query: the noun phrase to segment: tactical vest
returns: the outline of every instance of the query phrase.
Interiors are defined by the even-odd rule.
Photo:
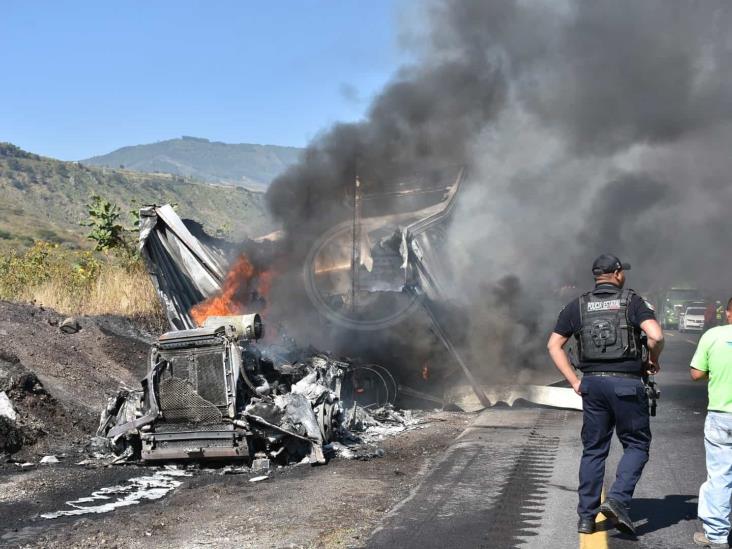
[[[629,289],[600,287],[579,297],[581,328],[576,335],[580,363],[589,362],[614,362],[626,360],[639,360],[642,356],[642,347],[640,339],[641,331],[630,324],[628,317],[628,306],[635,292]]]

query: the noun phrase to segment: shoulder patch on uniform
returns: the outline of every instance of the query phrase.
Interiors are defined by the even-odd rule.
[[[643,300],[643,301],[645,304],[650,310],[655,312],[655,308],[648,300],[644,299]]]

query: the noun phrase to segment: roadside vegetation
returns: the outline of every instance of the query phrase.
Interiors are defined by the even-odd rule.
[[[74,249],[60,243],[38,240],[30,247],[22,251],[14,250],[0,257],[0,299],[29,302],[70,315],[119,315],[147,321],[157,325],[162,322],[163,316],[157,295],[145,266],[134,245],[137,215],[130,211],[130,225],[123,226],[120,207],[94,195],[87,206],[88,219],[81,224],[89,228],[87,237],[93,244],[93,249]]]

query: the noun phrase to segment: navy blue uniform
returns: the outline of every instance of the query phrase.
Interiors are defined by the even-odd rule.
[[[581,434],[583,450],[579,474],[579,496],[578,513],[581,518],[593,518],[598,514],[606,462],[614,429],[625,451],[618,465],[615,481],[606,495],[629,508],[636,484],[648,459],[651,437],[647,398],[641,377],[642,363],[640,359],[631,359],[605,362],[581,362],[578,368],[587,374],[583,376],[580,387],[583,401],[583,425]],[[560,313],[554,331],[565,337],[570,337],[578,333],[581,327],[580,305],[579,298],[569,303]],[[640,330],[640,324],[646,320],[656,318],[652,309],[639,295],[633,295],[628,304],[627,312],[628,324]],[[632,377],[618,377],[610,375],[596,375],[602,372],[619,373]],[[595,289],[600,290],[606,287],[610,285],[600,285]]]

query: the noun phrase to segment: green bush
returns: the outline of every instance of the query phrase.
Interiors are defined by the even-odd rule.
[[[83,293],[99,274],[103,262],[90,251],[70,251],[56,244],[43,241],[36,241],[32,247],[23,253],[12,252],[5,256],[0,257],[0,298],[15,300],[21,299],[31,289],[51,280],[57,281],[68,287],[70,291]]]

